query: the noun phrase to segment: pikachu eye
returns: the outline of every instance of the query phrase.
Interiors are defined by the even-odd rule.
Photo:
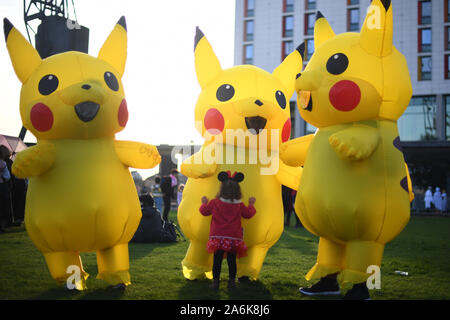
[[[223,85],[222,85],[217,89],[216,96],[218,100],[224,102],[230,100],[234,95],[235,91],[233,87],[229,84],[225,84]]]
[[[282,91],[278,90],[275,94],[276,99],[279,105],[282,109],[285,109],[286,105],[286,99],[284,93]]]
[[[119,84],[117,79],[113,73],[108,71],[104,73],[104,78],[105,82],[110,89],[114,91],[118,91],[119,88]]]
[[[328,72],[334,75],[338,75],[342,73],[347,69],[349,62],[349,61],[346,55],[342,53],[337,53],[333,55],[328,59],[326,66]]]
[[[58,79],[55,75],[51,74],[44,76],[40,81],[38,85],[38,89],[41,95],[48,95],[55,91],[57,88],[59,83]]]

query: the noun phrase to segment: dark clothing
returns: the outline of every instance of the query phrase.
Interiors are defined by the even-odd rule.
[[[163,223],[159,211],[154,207],[144,207],[142,210],[142,217],[139,226],[132,239],[131,242],[147,243],[150,242],[160,242],[162,238],[163,232]]]
[[[220,277],[222,263],[224,255],[224,251],[220,250],[219,250],[214,253],[213,268],[213,278],[215,279],[219,279]],[[231,252],[227,252],[227,260],[229,271],[229,279],[231,280],[236,278],[237,269],[236,260],[236,254]]]
[[[171,205],[171,199],[173,196],[172,179],[168,176],[164,176],[161,180],[161,182],[160,187],[163,194],[163,204],[164,202],[163,219],[168,222],[168,216],[170,211]]]

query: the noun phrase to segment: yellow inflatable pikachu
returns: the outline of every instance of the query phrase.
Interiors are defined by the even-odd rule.
[[[22,83],[20,102],[20,112],[23,125],[37,137],[37,144],[18,154],[13,165],[13,174],[20,178],[30,178],[26,202],[25,224],[28,234],[35,245],[43,254],[52,277],[63,284],[78,266],[81,276],[74,286],[79,290],[85,289],[88,275],[83,269],[79,253],[96,251],[97,255],[98,277],[114,285],[126,285],[130,284],[128,249],[128,243],[138,226],[141,216],[140,204],[135,187],[128,168],[152,168],[161,161],[156,147],[136,142],[115,140],[115,134],[125,128],[128,118],[128,111],[121,79],[125,67],[127,47],[126,18],[122,17],[103,45],[97,58],[84,53],[72,51],[54,55],[42,60],[38,53],[8,20],[4,19],[4,29],[7,46],[15,72]]]
[[[287,141],[290,137],[291,126],[289,100],[294,91],[295,76],[301,70],[302,62],[301,50],[303,46],[289,55],[271,74],[252,65],[242,65],[223,70],[210,44],[201,31],[197,28],[194,47],[195,65],[198,80],[202,90],[198,98],[195,110],[196,128],[206,140],[200,151],[184,161],[181,167],[181,172],[188,177],[178,211],[178,220],[183,231],[190,240],[190,245],[182,264],[184,276],[188,279],[195,279],[205,277],[211,278],[212,256],[206,249],[210,228],[211,216],[205,217],[199,211],[202,197],[214,198],[219,190],[220,182],[218,178],[219,173],[229,171],[231,175],[242,173],[245,179],[240,183],[243,202],[251,196],[256,198],[256,215],[251,219],[243,219],[244,241],[248,248],[248,256],[237,260],[238,277],[246,277],[253,280],[258,277],[267,252],[278,240],[283,230],[283,211],[281,193],[281,184],[296,188],[301,174],[301,168],[288,167],[279,160],[278,152],[280,143]]]
[[[318,128],[315,134],[289,141],[281,147],[281,157],[287,164],[304,166],[295,204],[295,209],[304,226],[311,232],[320,237],[317,262],[305,277],[309,280],[316,279],[338,273],[339,283],[364,284],[370,274],[367,270],[370,265],[380,266],[385,245],[399,234],[408,222],[410,215],[410,202],[413,198],[411,182],[400,145],[397,121],[407,107],[412,94],[412,89],[406,59],[392,44],[393,25],[392,8],[390,1],[373,0],[369,9],[360,33],[344,33],[336,36],[326,19],[318,12],[314,30],[315,52],[296,82],[299,110],[304,120]]]

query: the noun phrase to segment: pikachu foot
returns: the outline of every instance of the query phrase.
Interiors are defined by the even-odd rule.
[[[237,270],[238,270],[237,275],[240,278],[248,277],[248,279],[253,281],[258,279],[259,274],[266,255],[269,248],[265,247],[255,246],[248,248],[248,254],[246,257],[238,259],[238,263]]]
[[[121,284],[127,286],[131,283],[129,271],[129,267],[128,244],[127,243],[123,244],[120,244],[108,249],[101,250],[97,252],[97,263],[99,272],[96,279],[102,279],[109,283],[110,285],[115,286]]]
[[[86,282],[89,274],[84,271],[82,264],[81,259],[78,253],[74,252],[50,252],[44,254],[45,259],[51,275],[59,284],[63,284],[67,290],[73,290],[82,291],[87,289]]]
[[[189,280],[202,279],[212,279],[212,255],[206,249],[206,243],[201,242],[197,241],[191,241],[191,242],[185,257],[182,262],[183,274],[184,277]]]

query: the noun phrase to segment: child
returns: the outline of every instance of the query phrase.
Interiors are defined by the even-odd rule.
[[[254,197],[249,197],[249,207],[245,206],[241,201],[241,191],[238,183],[242,181],[244,177],[242,173],[235,174],[231,177],[230,173],[222,172],[219,175],[219,179],[222,183],[218,194],[215,199],[208,202],[207,197],[202,197],[202,204],[199,210],[201,214],[205,216],[212,215],[209,239],[207,246],[208,252],[214,253],[213,268],[213,282],[210,288],[219,289],[219,284],[222,261],[226,252],[227,261],[229,269],[229,275],[228,288],[234,288],[237,270],[236,263],[236,255],[238,258],[246,256],[247,248],[243,240],[243,230],[241,224],[241,217],[249,219],[256,213],[255,207],[253,206],[256,201]]]

